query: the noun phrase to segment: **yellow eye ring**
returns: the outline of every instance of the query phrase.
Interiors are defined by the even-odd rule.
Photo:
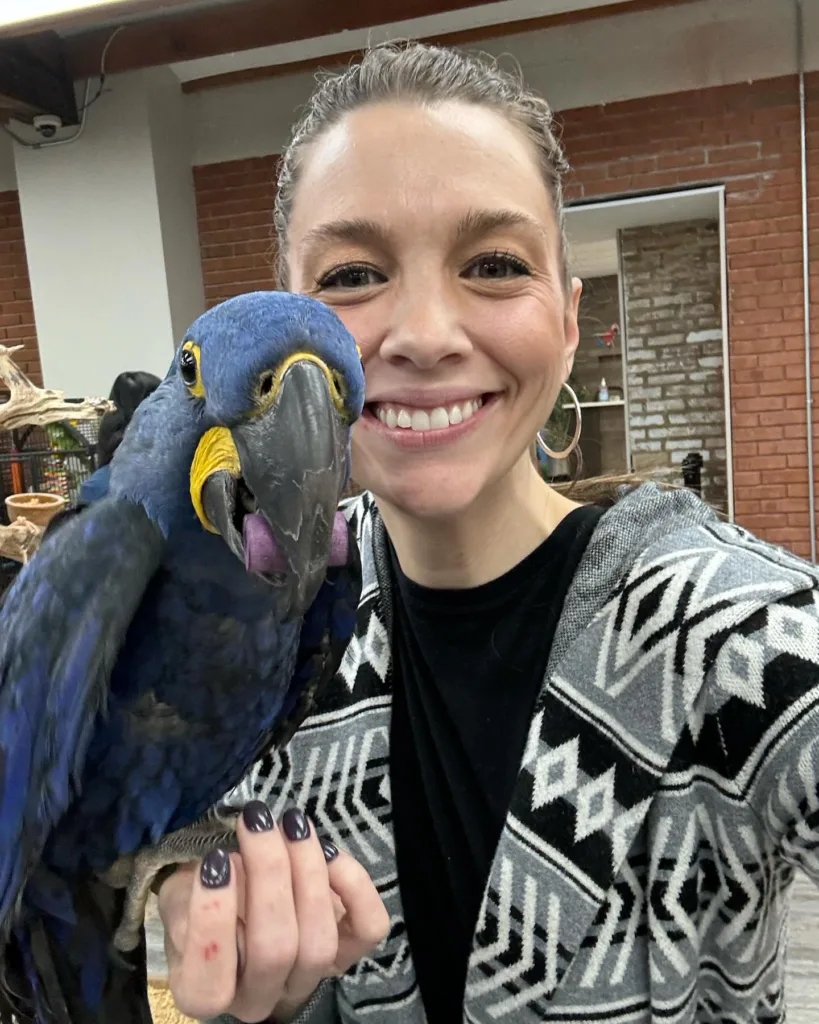
[[[183,381],[192,395],[199,398],[205,398],[205,392],[201,377],[201,355],[199,346],[194,341],[187,341],[182,346],[179,357],[180,373]]]

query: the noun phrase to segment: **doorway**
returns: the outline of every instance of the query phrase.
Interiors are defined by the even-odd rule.
[[[705,499],[733,520],[731,457],[730,389],[728,370],[724,189],[720,186],[570,205],[565,214],[573,273],[583,281],[579,320],[580,341],[570,381],[582,406],[582,477],[632,473],[697,489]],[[564,393],[548,427],[571,436],[574,412]],[[565,463],[550,463],[546,473],[561,479],[576,471]]]

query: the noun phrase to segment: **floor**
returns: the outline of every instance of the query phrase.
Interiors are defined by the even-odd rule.
[[[819,1019],[819,889],[804,876],[800,876],[796,882],[792,903],[787,995],[788,1001],[788,1024],[815,1024]]]
[[[788,1024],[819,1024],[819,889],[801,875],[796,884],[792,902],[790,951],[788,973]],[[164,977],[166,972],[161,924],[152,913],[149,919],[149,976]]]

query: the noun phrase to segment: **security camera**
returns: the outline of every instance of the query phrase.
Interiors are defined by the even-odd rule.
[[[38,115],[33,118],[33,127],[44,139],[48,140],[53,139],[59,129],[63,127],[62,119],[56,115],[44,114],[46,115]]]

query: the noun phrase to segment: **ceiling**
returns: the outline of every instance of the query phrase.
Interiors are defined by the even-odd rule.
[[[446,10],[423,17],[385,23],[331,34],[317,34],[311,38],[291,41],[275,45],[216,55],[172,64],[172,68],[182,82],[254,68],[291,63],[355,50],[376,42],[399,38],[424,38],[462,31],[474,30],[490,26],[507,26],[514,22],[535,18],[540,19],[576,12],[620,6],[620,0],[500,0],[460,10]],[[384,10],[388,13],[394,5],[386,4]],[[440,0],[439,7],[446,8],[446,0]]]
[[[581,278],[590,278],[618,273],[617,232],[622,229],[703,219],[719,220],[722,190],[718,187],[661,195],[636,197],[571,206],[566,209],[566,229],[569,241],[572,273]]]
[[[0,7],[0,41],[15,41],[27,46],[39,32],[52,31],[64,40],[66,64],[75,79],[97,72],[104,49],[109,73],[172,64],[182,80],[282,62],[326,56],[366,45],[373,33],[416,37],[465,31],[474,33],[535,18],[540,21],[581,16],[597,9],[639,7],[686,3],[691,0],[389,0],[358,0],[354,5],[332,0],[164,0],[101,0],[73,3],[68,0],[6,0]],[[250,64],[241,57],[249,50],[256,54]],[[113,30],[118,30],[115,44],[108,48]],[[383,25],[386,12],[393,17],[390,25]]]

